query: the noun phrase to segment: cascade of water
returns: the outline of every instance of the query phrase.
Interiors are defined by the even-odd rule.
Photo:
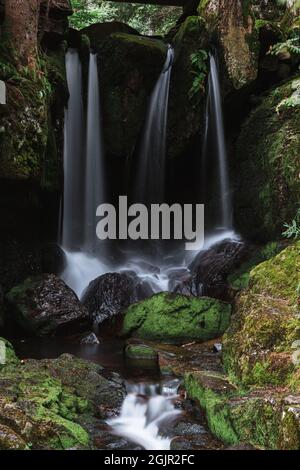
[[[96,277],[108,271],[107,267],[90,254],[95,254],[96,242],[96,207],[104,201],[104,185],[103,154],[98,71],[96,54],[90,54],[89,69],[87,119],[85,126],[82,98],[82,67],[77,50],[70,49],[66,55],[66,69],[70,96],[68,106],[65,112],[64,151],[64,191],[62,245],[66,253],[66,268],[61,276],[70,287],[80,296],[88,283]]]
[[[127,384],[128,393],[124,400],[119,417],[109,420],[108,423],[111,426],[113,433],[124,437],[148,450],[170,450],[171,439],[165,437],[161,437],[159,431],[162,426],[173,421],[180,415],[180,411],[176,410],[173,402],[176,395],[176,388],[172,387],[167,387],[163,388],[162,393],[158,394],[156,385],[148,386],[143,383],[129,386]]]
[[[97,61],[97,54],[91,54],[89,64],[88,102],[87,113],[86,160],[85,185],[84,231],[85,229],[84,242],[84,251],[91,252],[95,251],[96,239],[96,225],[95,221],[96,213],[96,209],[100,204],[104,202],[104,185],[103,153],[100,107],[99,79]]]
[[[68,106],[65,111],[64,148],[64,185],[63,208],[62,241],[63,247],[67,249],[78,249],[82,246],[83,238],[82,230],[83,224],[83,186],[84,184],[82,176],[84,171],[84,127],[82,95],[82,69],[80,59],[77,51],[71,48],[66,55],[66,67],[67,79],[70,96]]]
[[[174,50],[170,47],[168,47],[167,57],[162,71],[158,79],[151,96],[145,122],[144,131],[139,153],[137,177],[136,188],[136,200],[140,203],[148,204],[151,203],[160,203],[164,200],[166,135],[169,93],[170,81],[174,54]]]
[[[232,206],[227,164],[227,155],[222,108],[222,106],[219,75],[216,60],[213,54],[210,54],[210,71],[208,83],[208,100],[206,110],[206,125],[204,149],[206,154],[204,158],[208,157],[208,146],[207,142],[209,129],[211,129],[212,134],[216,140],[216,149],[218,160],[219,187],[220,195],[220,210],[221,214],[220,221],[222,228],[228,230],[232,229]]]

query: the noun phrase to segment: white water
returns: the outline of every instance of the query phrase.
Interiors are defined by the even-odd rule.
[[[99,75],[98,76],[97,54],[90,54],[89,69],[88,96],[87,119],[86,152],[85,187],[84,230],[85,230],[84,243],[84,249],[88,252],[94,252],[96,247],[96,235],[95,231],[96,221],[96,208],[105,201],[103,157],[104,153],[103,149],[100,110]]]
[[[161,394],[158,393],[155,385],[149,386],[142,384],[127,386],[128,393],[123,403],[119,417],[112,419],[108,421],[113,433],[126,438],[130,441],[141,446],[147,450],[170,450],[171,439],[160,435],[160,430],[162,426],[169,425],[179,416],[181,412],[175,409],[174,402],[176,395],[176,388],[177,383],[162,388]]]
[[[84,165],[83,157],[84,147],[84,127],[82,93],[82,71],[80,59],[77,51],[71,48],[66,55],[66,69],[68,85],[70,96],[68,106],[65,111],[64,146],[64,186],[63,209],[62,242],[63,247],[67,249],[80,248],[83,241],[82,233],[83,221],[83,185],[84,181],[83,177]]]
[[[169,46],[165,63],[151,96],[145,122],[142,141],[138,158],[138,167],[136,183],[136,198],[139,203],[157,203],[162,202],[164,198],[165,176],[166,131],[167,127],[167,122],[169,95],[170,80],[174,55],[174,50]]]
[[[232,228],[232,209],[231,196],[228,173],[226,145],[224,127],[222,105],[218,68],[214,55],[210,53],[210,70],[208,83],[209,87],[208,94],[208,104],[206,112],[206,133],[205,138],[207,139],[209,126],[212,126],[213,135],[216,139],[218,160],[219,182],[220,197],[221,219],[221,225],[223,229],[227,230]],[[207,143],[205,143],[204,148],[208,151]]]

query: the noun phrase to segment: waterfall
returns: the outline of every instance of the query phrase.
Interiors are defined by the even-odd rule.
[[[109,420],[108,422],[114,434],[122,436],[137,444],[142,446],[145,450],[170,450],[171,439],[160,435],[160,429],[163,427],[167,428],[182,412],[176,409],[173,402],[176,397],[176,389],[172,383],[169,387],[163,387],[162,393],[158,393],[155,385],[142,384],[131,385],[127,384],[127,389],[128,393],[124,400],[119,417]]]
[[[96,243],[95,221],[96,213],[96,209],[100,204],[104,202],[104,184],[103,153],[100,107],[99,78],[98,73],[97,58],[97,54],[91,54],[89,64],[88,102],[87,113],[86,160],[85,185],[85,207],[84,228],[85,232],[84,241],[84,247],[86,252],[94,252]]]
[[[82,94],[83,90],[82,83],[82,67],[78,52],[71,48],[66,55],[66,68],[69,91],[70,96],[68,106],[65,111],[64,152],[64,183],[62,245],[66,255],[66,268],[60,277],[80,296],[87,285],[96,277],[108,271],[107,267],[95,257],[96,241],[96,207],[104,201],[104,184],[103,155],[98,71],[96,54],[90,54],[88,87],[87,114],[86,123],[84,118]]]
[[[232,229],[232,206],[227,164],[227,155],[222,108],[219,75],[216,60],[213,54],[210,54],[210,70],[208,82],[208,92],[205,123],[206,123],[204,149],[205,155],[204,154],[205,162],[208,156],[208,144],[207,142],[209,129],[211,129],[212,135],[214,136],[218,161],[218,171],[220,199],[220,222],[222,229],[227,230]]]
[[[164,197],[165,175],[165,167],[166,135],[170,80],[174,55],[174,51],[169,45],[167,53],[167,57],[162,71],[158,79],[151,96],[145,122],[144,130],[139,153],[136,189],[136,200],[140,203],[159,203],[163,201]]]
[[[70,94],[68,106],[65,110],[64,149],[64,184],[63,207],[62,240],[62,244],[65,249],[78,249],[82,246],[83,238],[82,230],[83,224],[83,194],[84,182],[82,177],[84,170],[84,117],[82,97],[82,68],[78,52],[71,48],[66,55],[66,69],[68,86]]]

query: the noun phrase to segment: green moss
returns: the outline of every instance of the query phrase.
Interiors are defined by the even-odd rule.
[[[138,359],[153,360],[157,360],[158,356],[155,350],[154,351],[151,347],[144,345],[139,345],[141,344],[136,345],[132,344],[127,346],[125,352],[127,357],[131,359]]]
[[[292,360],[292,343],[300,338],[300,320],[298,315],[299,295],[298,289],[300,266],[300,242],[296,242],[288,247],[272,258],[256,266],[250,273],[249,287],[237,299],[234,313],[230,327],[224,337],[224,346],[223,359],[226,370],[235,381],[247,385],[288,385],[295,381],[294,379],[297,369]]]
[[[228,445],[232,445],[244,442],[258,448],[275,450],[282,449],[298,449],[300,444],[299,424],[295,415],[285,403],[283,396],[275,390],[258,389],[248,393],[242,393],[230,385],[227,378],[223,375],[208,371],[194,372],[186,374],[184,382],[188,396],[197,401],[205,413],[209,427],[213,434]]]
[[[300,142],[299,130],[300,122],[300,107],[286,109],[282,112],[278,112],[277,107],[285,98],[290,97],[293,92],[292,87],[293,81],[290,81],[276,88],[263,98],[261,103],[252,113],[244,124],[237,143],[237,164],[236,168],[237,184],[235,203],[236,225],[238,230],[247,237],[264,241],[272,240],[281,235],[283,223],[293,218],[299,204],[300,182],[298,175],[300,170],[299,162]],[[246,180],[251,180],[251,185],[244,184]]]
[[[154,296],[139,303],[130,306],[125,313],[123,328],[123,334],[128,335],[133,334],[138,337],[148,339],[160,340],[164,342],[181,342],[191,339],[205,340],[217,337],[225,331],[229,324],[231,308],[229,304],[222,303],[214,299],[204,298],[191,298],[183,296],[166,293],[162,293]]]

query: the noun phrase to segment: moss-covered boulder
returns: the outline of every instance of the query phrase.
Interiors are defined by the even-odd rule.
[[[198,340],[203,341],[220,336],[225,331],[229,324],[231,309],[231,305],[209,298],[195,298],[167,293],[160,293],[149,298],[141,302],[131,305],[125,312],[123,326],[123,335],[133,335],[136,337],[169,343],[181,343],[191,340]]]
[[[128,359],[135,360],[157,361],[158,359],[158,355],[156,351],[152,348],[149,346],[142,344],[130,344],[126,346],[125,350],[125,354]]]
[[[299,174],[300,170],[300,136],[299,132],[300,124],[300,104],[295,93],[299,86],[298,80],[294,79],[274,89],[261,99],[261,103],[250,115],[243,126],[237,142],[237,149],[235,169],[235,224],[240,233],[253,239],[260,239],[266,241],[274,239],[282,232],[283,223],[292,220],[296,214],[299,202],[300,186]]]
[[[102,104],[103,124],[105,145],[108,153],[115,156],[126,157],[131,155],[135,147],[138,136],[141,131],[146,113],[148,99],[165,62],[167,50],[167,46],[160,40],[124,33],[114,33],[100,43],[96,50],[99,52],[99,69],[101,73]]]
[[[299,313],[300,297],[299,289],[300,277],[300,242],[296,242],[282,251],[276,256],[255,267],[250,273],[249,287],[241,293],[236,302],[235,308],[230,327],[224,336],[223,352],[225,369],[233,380],[244,385],[275,385],[288,386],[299,393],[300,386],[298,362],[300,333],[300,317]]]
[[[299,420],[300,398],[287,395],[283,388],[265,389],[261,388],[247,393],[242,392],[234,387],[223,374],[205,370],[207,371],[192,372],[185,374],[185,386],[188,396],[198,402],[205,412],[209,427],[213,434],[227,444],[234,445],[244,442],[260,449],[285,450],[300,450],[300,424]]]
[[[255,80],[257,76],[258,55],[259,51],[258,36],[249,0],[201,0],[198,9],[200,15],[205,19],[208,30],[215,39],[220,50],[221,65],[224,71],[223,78],[223,85],[226,92],[242,88]]]
[[[88,449],[94,447],[90,432],[96,422],[99,423],[99,419],[106,417],[106,409],[119,407],[123,399],[123,390],[121,384],[105,378],[101,375],[102,368],[98,365],[81,360],[66,354],[57,359],[40,361],[34,360],[19,362],[13,352],[11,345],[6,342],[10,359],[6,366],[0,366],[0,450],[14,449],[53,450],[78,449]]]

